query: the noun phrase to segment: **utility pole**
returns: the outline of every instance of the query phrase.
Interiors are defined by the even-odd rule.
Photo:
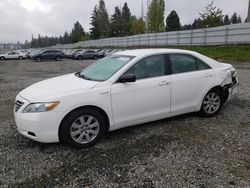
[[[143,21],[144,19],[144,7],[143,0],[142,0],[141,5],[141,17]]]
[[[250,22],[250,0],[249,0],[248,11],[248,15],[246,21],[246,22]]]

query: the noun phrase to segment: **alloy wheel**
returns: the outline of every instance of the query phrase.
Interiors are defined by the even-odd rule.
[[[216,93],[208,93],[204,99],[203,106],[204,111],[209,114],[212,114],[216,112],[220,107],[221,103],[220,96]]]
[[[88,143],[92,141],[96,138],[98,134],[100,129],[100,125],[97,119],[94,117],[90,115],[85,115],[77,118],[72,124],[70,130],[70,135],[72,139],[76,142],[80,144],[84,144]]]

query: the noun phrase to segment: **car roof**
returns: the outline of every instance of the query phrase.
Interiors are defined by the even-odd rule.
[[[116,54],[130,56],[141,56],[153,54],[162,53],[186,53],[193,54],[194,52],[186,50],[176,49],[138,49],[134,50],[130,50],[120,51],[114,54]]]

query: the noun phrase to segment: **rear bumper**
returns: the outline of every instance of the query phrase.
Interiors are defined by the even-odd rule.
[[[237,77],[234,77],[233,79],[233,83],[231,84],[227,84],[229,85],[224,86],[224,95],[226,92],[228,96],[226,101],[229,101],[232,97],[233,96],[237,93],[238,93],[238,90],[239,82]]]

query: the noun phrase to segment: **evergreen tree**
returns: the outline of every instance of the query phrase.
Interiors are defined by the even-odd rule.
[[[98,13],[98,8],[96,5],[95,7],[92,14],[91,18],[91,22],[92,28],[90,28],[90,32],[91,38],[96,39],[100,38],[101,34],[99,26]]]
[[[159,32],[164,31],[164,19],[165,1],[163,0],[152,0],[148,10],[147,17],[147,26],[148,32]]]
[[[111,17],[110,22],[110,36],[114,37],[118,37],[122,35],[123,24],[122,23],[122,15],[120,10],[116,5],[114,13]]]
[[[166,31],[176,31],[180,30],[181,26],[180,21],[180,19],[176,11],[175,10],[171,11],[171,12],[166,19]]]
[[[238,16],[237,21],[237,23],[242,23],[242,20],[240,16]]]
[[[109,17],[106,8],[104,0],[99,0],[99,4],[98,8],[96,5],[91,16],[91,22],[92,28],[90,28],[90,33],[91,37],[95,39],[107,37],[109,36],[109,26],[110,28],[109,21]]]
[[[129,8],[127,2],[125,2],[122,9],[122,21],[121,19],[122,23],[122,35],[125,36],[129,35],[131,25],[130,27],[130,23],[131,13]]]
[[[72,43],[71,37],[67,31],[64,33],[63,40],[63,42],[61,43],[66,44]]]
[[[228,15],[225,15],[224,20],[224,25],[230,25],[231,23],[231,22]]]
[[[100,0],[99,2],[98,15],[97,13],[98,17],[98,18],[100,33],[101,38],[108,37],[109,35],[109,18],[106,8],[104,0]]]
[[[192,25],[192,29],[199,29],[203,27],[202,24],[203,24],[201,19],[199,18],[197,19],[195,19]]]
[[[238,19],[237,14],[235,11],[231,18],[231,23],[234,24],[238,23]]]
[[[223,19],[224,15],[222,14],[222,10],[214,6],[214,2],[213,1],[205,7],[205,9],[200,15],[202,21],[203,27],[214,27],[223,25]]]
[[[78,20],[74,25],[74,26],[71,33],[72,41],[74,43],[81,41],[82,37],[86,35],[85,34],[84,30],[82,26],[79,22]]]

